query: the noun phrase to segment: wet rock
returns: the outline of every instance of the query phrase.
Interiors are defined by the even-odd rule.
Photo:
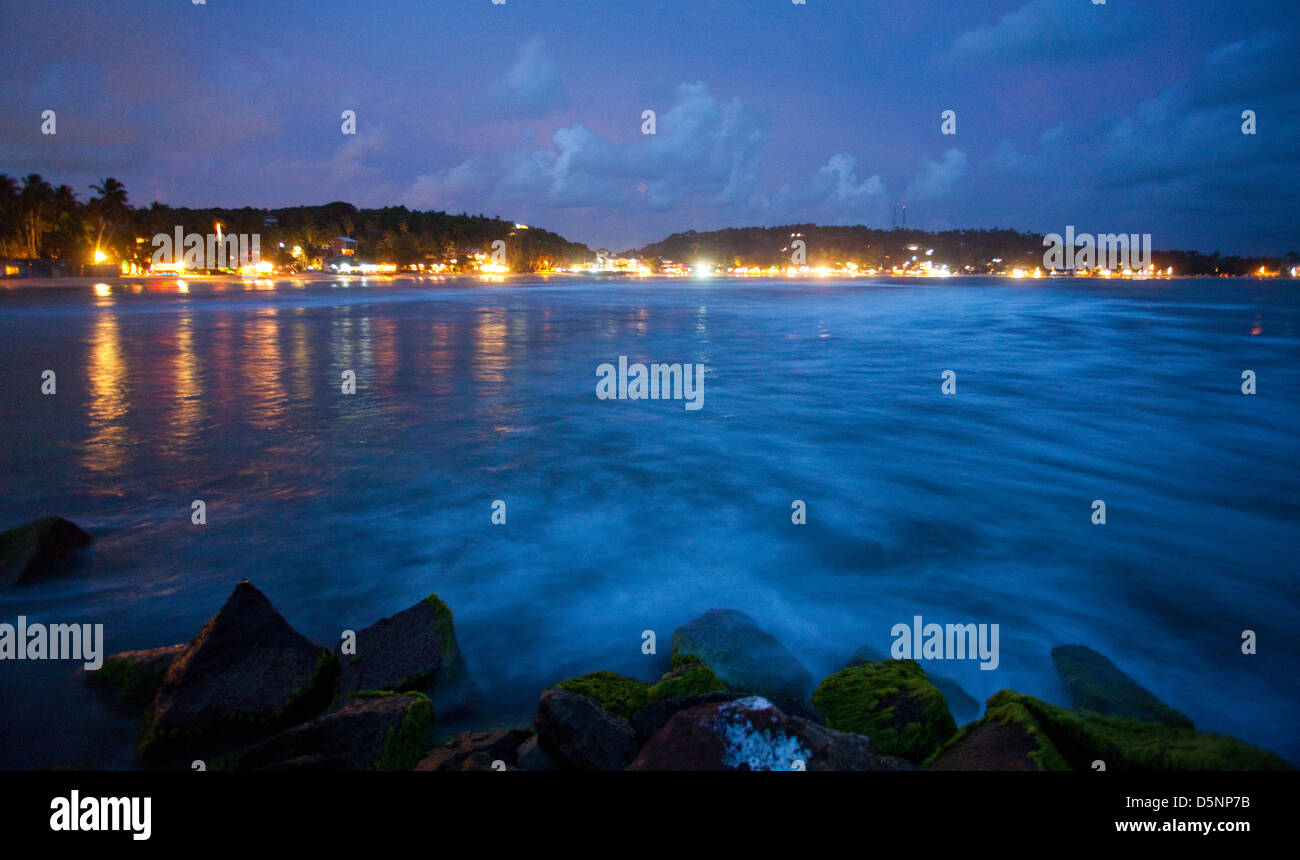
[[[0,533],[0,588],[39,581],[56,574],[72,560],[78,551],[91,543],[93,537],[71,522],[60,517],[45,517]]]
[[[1064,684],[1074,706],[1101,714],[1194,729],[1192,721],[1181,713],[1165,704],[1114,665],[1108,658],[1090,648],[1080,645],[1067,645],[1054,648],[1051,653],[1053,663]]]
[[[887,660],[882,662],[861,664],[844,669],[823,680],[812,697],[813,704],[824,714],[829,727],[870,737],[874,748],[882,754],[899,756],[918,763],[925,760],[956,732],[957,728],[943,695],[928,679],[918,663],[912,660]]]
[[[419,691],[430,695],[441,718],[462,714],[478,706],[480,694],[470,677],[456,639],[451,610],[435,595],[431,595],[413,606],[356,632],[356,655],[342,654],[341,645],[336,649],[340,674],[340,694],[345,695],[364,690]]]
[[[216,762],[213,769],[260,770],[310,770],[383,771],[410,770],[415,767],[427,745],[434,722],[434,708],[429,699],[420,692],[364,694],[346,699],[336,707],[302,724]]]
[[[797,770],[824,771],[847,770],[911,770],[914,766],[901,759],[877,754],[866,737],[831,729],[798,717],[788,716],[763,697],[751,696],[730,701],[704,704],[678,711],[643,747],[628,770],[716,771],[721,770]]]
[[[764,631],[746,614],[733,610],[711,610],[679,628],[673,634],[671,647],[674,660],[684,656],[694,656],[710,668],[729,689],[750,692],[775,700],[806,702],[813,685],[812,676],[779,641]]]
[[[657,733],[668,721],[671,717],[680,711],[706,704],[716,704],[745,698],[750,694],[728,691],[716,691],[702,694],[674,699],[664,699],[653,702],[636,713],[633,718],[632,723],[639,736],[647,739]]]
[[[327,708],[335,697],[338,668],[333,654],[295,631],[257,588],[242,580],[220,610],[202,628],[194,639],[171,661],[158,688],[151,723],[138,749],[143,760],[151,763],[212,749],[224,751],[266,736],[303,721]]]
[[[503,762],[508,769],[518,768],[517,749],[534,733],[529,729],[513,729],[501,731],[466,731],[457,736],[449,746],[434,749],[426,754],[414,768],[420,771],[491,771],[495,761]]]
[[[555,771],[559,769],[553,760],[541,749],[536,735],[532,735],[519,746],[516,752],[516,759],[520,770],[531,771]]]
[[[985,717],[963,729],[927,763],[932,769],[1025,770],[1090,770],[1094,761],[1103,761],[1107,771],[1197,771],[1292,770],[1291,766],[1275,754],[1230,737],[1200,732],[1187,728],[1064,709],[1006,689],[989,698]]]
[[[622,770],[630,764],[638,749],[635,731],[627,720],[607,710],[591,697],[556,688],[542,692],[535,720],[539,746],[562,770]]]
[[[648,701],[673,700],[702,695],[710,692],[725,691],[727,687],[710,667],[701,663],[693,663],[679,666],[664,674],[659,681],[648,688]]]
[[[81,670],[82,679],[87,686],[103,693],[115,707],[124,710],[139,711],[151,706],[165,674],[172,661],[186,649],[185,643],[157,648],[122,652],[108,656],[97,671]]]
[[[977,719],[981,716],[982,706],[979,700],[965,691],[963,687],[953,679],[937,673],[931,669],[926,669],[926,676],[943,695],[950,711],[958,725]],[[845,668],[871,663],[881,662],[891,658],[884,653],[864,645],[855,652],[846,664]]]
[[[554,686],[567,691],[587,696],[595,700],[608,710],[626,719],[630,719],[634,713],[649,702],[649,685],[642,681],[617,674],[611,671],[597,671],[561,681]]]

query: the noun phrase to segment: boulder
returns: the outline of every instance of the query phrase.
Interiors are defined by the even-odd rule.
[[[977,719],[981,716],[982,706],[979,700],[965,691],[963,687],[953,679],[937,673],[931,669],[926,669],[926,676],[943,695],[950,711],[958,725]],[[846,664],[845,668],[871,663],[881,662],[891,657],[868,646],[864,645],[855,652]]]
[[[693,655],[710,668],[727,688],[757,694],[783,705],[784,701],[806,702],[813,685],[813,677],[779,641],[764,631],[746,614],[733,610],[712,610],[675,630],[670,643],[674,661]]]
[[[214,763],[213,769],[260,770],[304,770],[383,771],[410,770],[415,767],[427,745],[434,722],[434,709],[430,700],[420,692],[361,694],[342,701],[339,705],[303,724],[294,727]]]
[[[943,695],[928,679],[918,663],[912,660],[887,660],[882,662],[861,664],[844,669],[823,680],[812,697],[813,704],[824,714],[829,728],[870,736],[874,748],[882,754],[899,756],[918,763],[925,760],[956,732],[957,728]]]
[[[0,533],[0,588],[39,581],[58,572],[83,548],[92,541],[92,537],[72,522],[60,517],[45,517]]]
[[[663,675],[661,680],[648,688],[648,701],[675,700],[726,690],[726,686],[711,668],[701,663],[694,663],[680,666]]]
[[[649,700],[648,691],[650,686],[642,681],[617,674],[611,671],[599,671],[564,680],[555,685],[560,689],[590,697],[615,714],[626,719],[630,720],[634,713],[646,705]]]
[[[552,759],[541,749],[535,734],[520,744],[516,752],[516,760],[520,770],[531,771],[555,771],[559,769]]]
[[[501,731],[467,731],[458,735],[450,745],[434,749],[426,754],[414,768],[419,771],[490,771],[495,761],[501,761],[509,769],[518,769],[517,749],[534,734],[530,729],[514,729]]]
[[[786,715],[764,697],[750,696],[730,701],[703,704],[677,711],[646,743],[627,770],[715,771],[726,770],[762,770],[767,771],[910,770],[914,767],[904,760],[877,754],[866,737],[830,729],[801,718]]]
[[[1093,761],[1104,761],[1107,771],[1193,771],[1292,770],[1291,766],[1275,754],[1230,737],[1199,732],[1193,729],[1066,709],[1006,689],[989,698],[985,718],[962,729],[927,762],[933,769],[1024,770],[1091,770]]]
[[[744,698],[750,694],[728,691],[715,691],[702,694],[673,699],[662,699],[652,702],[634,715],[632,722],[634,728],[640,737],[647,739],[657,733],[668,721],[671,717],[680,711],[706,704],[714,704],[728,702]]]
[[[1053,648],[1051,654],[1053,663],[1064,684],[1074,707],[1103,714],[1179,727],[1194,728],[1192,721],[1180,712],[1168,706],[1122,671],[1103,655],[1083,645],[1066,645]]]
[[[1070,768],[1036,719],[1019,702],[1000,693],[989,699],[985,716],[977,722],[965,726],[926,762],[927,767],[934,770],[984,771],[1021,771],[1066,770]]]
[[[103,693],[113,705],[121,709],[137,711],[148,708],[152,703],[165,674],[172,661],[187,648],[184,643],[157,648],[122,652],[108,656],[97,671],[81,670],[84,684]]]
[[[328,707],[335,698],[338,668],[333,654],[295,631],[259,590],[242,580],[221,609],[204,625],[196,636],[169,664],[156,694],[151,722],[138,749],[143,760],[156,763],[177,756],[232,749],[304,721]]]
[[[591,697],[552,687],[541,694],[535,721],[539,746],[562,770],[623,770],[634,759],[638,748],[636,734],[628,720],[609,711]]]
[[[356,655],[342,654],[342,644],[336,649],[340,673],[339,686],[341,696],[364,690],[413,691],[424,692],[432,699],[441,718],[472,710],[479,700],[479,692],[471,680],[456,639],[451,610],[435,595],[431,595],[409,608],[358,631],[356,637]]]

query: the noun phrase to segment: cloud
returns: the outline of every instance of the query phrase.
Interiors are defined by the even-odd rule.
[[[554,207],[627,207],[651,211],[671,209],[689,198],[717,207],[749,202],[755,192],[766,133],[738,99],[726,104],[717,101],[703,84],[689,84],[678,87],[672,107],[658,119],[657,134],[628,143],[613,143],[579,124],[555,131],[546,147],[472,157],[451,168],[419,176],[403,198],[407,205],[447,208],[479,207],[485,200],[505,208],[513,204],[544,202]]]
[[[967,170],[968,160],[964,151],[954,148],[946,151],[938,162],[928,158],[922,158],[919,172],[905,192],[905,200],[932,201],[948,197],[957,187]]]
[[[565,92],[558,76],[556,64],[546,49],[543,38],[535,35],[523,45],[519,56],[503,78],[490,86],[484,94],[480,116],[492,119],[518,119],[544,116],[565,104]]]
[[[1129,49],[1136,28],[1141,24],[1136,13],[1127,6],[1118,2],[1098,5],[1082,0],[1033,0],[1016,11],[1005,15],[995,24],[981,26],[960,35],[953,44],[949,53],[950,59],[961,62],[1005,63],[1028,59],[1035,60],[1103,56]]]

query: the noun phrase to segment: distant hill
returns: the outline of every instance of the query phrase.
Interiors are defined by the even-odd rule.
[[[785,266],[791,264],[792,242],[799,238],[806,243],[806,264],[816,267],[853,262],[865,268],[891,268],[913,259],[931,259],[936,263],[947,263],[955,273],[1005,271],[1018,266],[1031,269],[1042,265],[1044,250],[1043,235],[1006,229],[927,231],[903,229],[887,230],[856,226],[820,226],[813,224],[794,224],[781,226],[735,228],[705,232],[688,231],[673,234],[659,242],[625,252],[625,256],[669,260],[690,265],[701,262],[724,266]],[[1249,274],[1263,266],[1275,270],[1300,265],[1300,255],[1293,252],[1274,258],[1224,257],[1192,251],[1155,251],[1151,255],[1157,268],[1173,267],[1176,274]]]

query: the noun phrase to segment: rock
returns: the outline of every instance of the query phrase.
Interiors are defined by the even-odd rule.
[[[722,770],[798,770],[823,771],[846,770],[911,770],[914,766],[901,759],[876,754],[868,738],[827,728],[803,719],[786,715],[765,698],[750,696],[731,701],[698,705],[678,711],[645,745],[627,770],[717,771]]]
[[[653,702],[635,714],[632,721],[633,726],[640,737],[647,739],[657,733],[668,721],[671,717],[680,711],[706,704],[716,704],[745,698],[750,694],[728,691],[717,691],[674,699],[663,699]]]
[[[615,714],[629,720],[635,712],[647,704],[649,685],[644,682],[608,671],[597,671],[562,681],[554,686],[567,691],[590,697]]]
[[[123,652],[107,656],[99,669],[94,671],[82,670],[83,681],[89,687],[103,692],[116,707],[138,711],[151,705],[168,667],[175,658],[186,649],[185,643],[158,648]]]
[[[384,771],[411,770],[420,760],[434,723],[434,706],[422,692],[363,694],[346,699],[336,707],[304,723],[214,763],[214,769],[255,770],[307,770]]]
[[[516,759],[520,770],[531,771],[555,771],[559,769],[552,759],[541,749],[536,735],[532,735],[519,746],[516,752]]]
[[[672,636],[671,649],[674,660],[693,655],[710,668],[729,689],[753,693],[781,703],[786,701],[806,702],[813,685],[812,675],[773,637],[764,631],[746,614],[733,610],[712,610],[677,629]]]
[[[450,745],[432,750],[414,768],[419,771],[491,771],[495,761],[501,761],[510,770],[518,767],[517,749],[534,734],[530,729],[513,729],[502,731],[467,731],[458,735]]]
[[[1110,715],[1186,728],[1194,728],[1192,721],[1186,716],[1165,704],[1114,665],[1107,657],[1085,646],[1079,645],[1067,645],[1053,648],[1051,654],[1053,663],[1064,684],[1074,706],[1104,715]]]
[[[918,663],[912,660],[887,660],[883,662],[862,664],[841,670],[823,680],[812,697],[813,704],[825,715],[829,728],[870,736],[874,748],[882,754],[899,756],[918,763],[925,760],[956,732],[957,728],[943,695],[928,679]]]
[[[1091,770],[1093,761],[1104,761],[1107,771],[1203,771],[1286,770],[1294,769],[1275,754],[1230,737],[1199,732],[1193,729],[1070,710],[1007,689],[990,697],[985,718],[963,729],[927,763],[933,769],[1046,770]]]
[[[980,718],[982,707],[980,701],[965,691],[959,682],[930,670],[926,670],[926,676],[943,695],[950,711],[958,725]],[[868,646],[864,645],[854,652],[844,668],[871,663],[881,662],[891,657]]]
[[[648,688],[648,702],[664,701],[702,695],[710,692],[725,691],[726,686],[711,668],[699,663],[680,666],[663,675],[660,681]]]
[[[72,522],[59,517],[45,517],[0,533],[0,588],[39,581],[56,573],[81,549],[92,541],[92,537]]]
[[[638,750],[636,734],[627,720],[607,710],[591,697],[552,687],[542,693],[535,721],[539,746],[562,770],[623,770],[634,758]]]
[[[980,720],[964,727],[926,762],[927,767],[934,770],[986,771],[1029,771],[1070,769],[1036,719],[1017,701],[1003,697],[1002,692],[989,699],[985,716]]]
[[[471,680],[456,639],[451,611],[435,594],[396,614],[358,631],[356,638],[356,655],[345,655],[336,647],[340,673],[340,695],[346,695],[363,690],[418,691],[428,694],[442,718],[473,710],[481,695]]]
[[[170,663],[157,692],[150,725],[139,747],[141,758],[147,762],[160,762],[175,756],[231,748],[251,742],[308,719],[328,707],[335,696],[338,667],[333,654],[295,631],[262,593],[246,581],[241,581],[225,604]]]

